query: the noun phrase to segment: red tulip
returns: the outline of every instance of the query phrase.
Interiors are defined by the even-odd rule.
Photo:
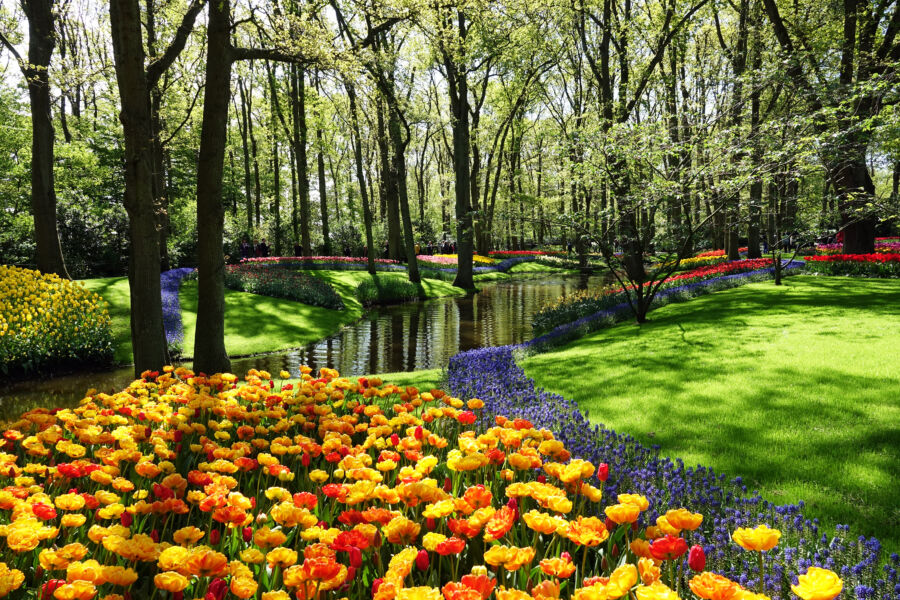
[[[430,563],[430,559],[427,551],[423,549],[418,552],[418,553],[415,559],[415,564],[419,570],[424,571],[428,569]]]
[[[688,557],[688,565],[693,571],[700,572],[705,569],[706,561],[705,553],[703,549],[700,545],[693,545],[690,549]]]
[[[657,539],[652,541],[649,549],[652,556],[659,560],[673,560],[678,558],[687,552],[688,548],[687,544],[683,538],[678,537],[667,534],[664,538]]]
[[[599,481],[603,482],[607,481],[609,474],[609,465],[606,463],[602,463],[598,465],[597,472],[597,477]]]

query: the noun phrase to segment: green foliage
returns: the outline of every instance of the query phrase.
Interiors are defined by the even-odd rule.
[[[365,306],[370,306],[378,304],[387,304],[418,300],[424,295],[420,285],[415,284],[406,279],[402,279],[394,277],[382,277],[376,275],[359,283],[356,293],[359,300]]]
[[[225,285],[232,289],[262,295],[293,300],[306,304],[336,310],[344,310],[344,304],[339,294],[327,282],[296,269],[273,265],[248,263],[250,264],[228,265],[225,272]]]

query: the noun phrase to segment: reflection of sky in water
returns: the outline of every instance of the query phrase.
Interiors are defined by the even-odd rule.
[[[232,360],[232,371],[242,374],[251,368],[264,369],[274,373],[286,368],[295,376],[299,366],[304,364],[316,369],[323,367],[337,368],[343,375],[350,376],[445,367],[452,356],[460,351],[481,347],[518,343],[531,338],[531,317],[542,305],[580,289],[600,287],[601,277],[554,277],[483,284],[479,294],[463,298],[449,298],[385,307],[374,310],[358,322],[347,326],[333,336],[298,349],[267,355]],[[106,373],[77,375],[41,382],[24,382],[0,390],[0,415],[13,415],[37,406],[60,406],[77,402],[89,387],[108,392],[123,388],[131,379],[131,368],[126,368]]]

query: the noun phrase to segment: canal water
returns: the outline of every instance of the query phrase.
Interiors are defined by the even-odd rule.
[[[471,296],[447,298],[374,308],[361,319],[327,338],[295,349],[264,355],[232,359],[232,371],[240,375],[252,368],[263,369],[275,374],[284,369],[296,376],[299,365],[307,365],[316,370],[322,367],[334,368],[347,376],[419,370],[445,367],[452,356],[461,351],[483,347],[518,343],[532,338],[531,318],[544,304],[584,289],[597,289],[609,281],[605,277],[581,275],[551,275],[527,279],[519,279],[481,284],[479,293]],[[124,388],[134,378],[131,367],[96,373],[82,373],[40,381],[18,382],[0,389],[0,417],[9,418],[36,407],[70,406],[78,402],[90,388],[109,393]]]

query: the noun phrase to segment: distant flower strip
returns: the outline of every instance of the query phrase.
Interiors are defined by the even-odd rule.
[[[184,335],[179,293],[181,284],[185,278],[196,271],[192,268],[178,268],[163,272],[160,276],[163,318],[167,344],[171,347],[180,348],[184,341]]]
[[[368,258],[364,257],[330,256],[316,256],[306,257],[286,256],[284,257],[255,257],[242,259],[240,263],[271,263],[282,264],[305,263],[328,263],[332,264],[345,263],[359,263],[366,264]],[[399,264],[399,261],[391,259],[376,258],[375,263],[380,265]]]
[[[890,241],[891,238],[878,239],[875,244],[875,253],[900,253],[900,241]],[[816,252],[821,255],[843,255],[843,244],[839,243],[831,244],[816,244]]]
[[[876,253],[872,254],[829,254],[805,257],[810,264],[810,269],[823,274],[891,278],[900,277],[900,253]]]
[[[514,250],[509,250],[505,251],[490,251],[488,256],[499,258],[505,258],[517,256],[550,256],[564,254],[566,253],[562,251],[536,251]]]

